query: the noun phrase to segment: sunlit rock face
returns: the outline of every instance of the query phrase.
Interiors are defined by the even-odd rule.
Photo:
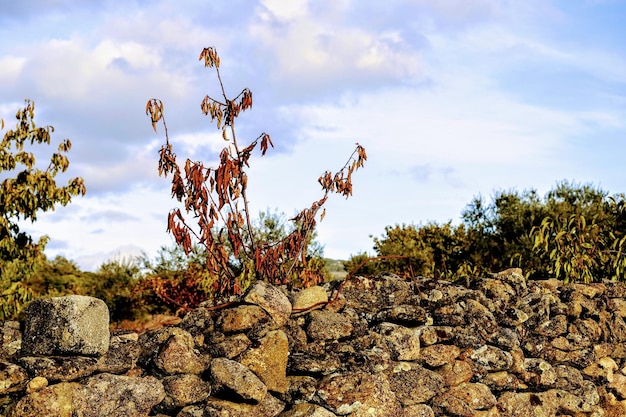
[[[468,279],[463,285],[421,277],[406,280],[392,274],[333,282],[301,291],[257,283],[237,301],[221,306],[205,305],[187,314],[177,325],[144,332],[109,331],[108,310],[99,299],[66,297],[34,301],[26,311],[25,322],[0,322],[0,414],[10,416],[153,416],[200,417],[213,416],[350,417],[519,416],[625,416],[626,412],[626,286],[615,282],[585,285],[563,284],[557,280],[527,281],[519,269],[511,269],[491,276]]]

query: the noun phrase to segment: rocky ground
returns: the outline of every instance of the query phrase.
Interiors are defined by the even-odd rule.
[[[557,281],[526,281],[519,269],[511,269],[490,277],[471,279],[469,287],[425,278],[403,280],[393,274],[339,281],[301,291],[291,291],[257,282],[241,300],[220,309],[207,305],[189,313],[176,325],[140,333],[125,331],[108,332],[108,316],[98,300],[88,298],[56,299],[32,303],[24,323],[0,322],[0,409],[7,416],[175,416],[179,417],[238,416],[324,417],[328,416],[379,417],[474,416],[626,416],[626,286],[614,282],[586,285],[565,285]]]

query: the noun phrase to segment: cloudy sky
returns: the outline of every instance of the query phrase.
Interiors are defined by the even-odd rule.
[[[224,143],[211,120],[201,114],[199,104],[206,93],[217,95],[216,74],[197,61],[202,48],[214,45],[221,57],[221,71],[228,94],[235,96],[245,86],[253,90],[254,108],[238,119],[239,140],[252,140],[262,132],[269,133],[277,149],[251,160],[249,194],[254,213],[270,208],[291,215],[321,195],[317,179],[324,171],[340,169],[358,141],[370,156],[365,168],[354,176],[354,196],[347,200],[337,195],[327,203],[327,214],[318,231],[327,257],[346,259],[352,254],[373,249],[371,235],[382,236],[385,226],[406,223],[460,221],[460,213],[475,195],[489,197],[497,190],[536,188],[542,195],[562,180],[591,183],[613,194],[626,191],[626,139],[626,2],[619,0],[235,0],[101,0],[0,0],[0,115],[10,128],[25,97],[35,101],[37,123],[54,125],[56,142],[68,137],[72,142],[69,175],[84,177],[88,194],[26,226],[34,236],[49,234],[48,256],[65,255],[89,271],[110,257],[146,253],[152,257],[160,247],[174,242],[166,232],[167,212],[176,205],[170,197],[168,180],[157,175],[157,152],[164,140],[162,128],[155,134],[145,113],[146,100],[159,97],[164,103],[169,132],[178,157],[213,162]]]

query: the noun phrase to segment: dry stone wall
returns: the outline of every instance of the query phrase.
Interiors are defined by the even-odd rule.
[[[389,273],[373,278],[360,277],[294,292],[258,282],[239,300],[223,308],[200,307],[186,315],[178,325],[140,333],[108,331],[108,316],[99,300],[75,296],[34,302],[28,309],[24,323],[0,322],[0,413],[11,417],[46,416],[137,416],[218,417],[239,416],[323,417],[342,416],[418,417],[439,416],[488,417],[567,416],[626,416],[626,287],[621,283],[563,284],[555,280],[526,282],[520,269],[511,269],[487,278],[476,278],[466,286],[421,277],[407,281]]]

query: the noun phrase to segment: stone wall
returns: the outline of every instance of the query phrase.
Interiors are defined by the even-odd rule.
[[[108,332],[108,314],[99,300],[76,296],[32,302],[24,323],[0,322],[0,413],[10,416],[174,416],[183,417],[274,416],[289,417],[364,416],[397,417],[430,416],[626,416],[626,285],[612,282],[588,285],[564,285],[557,281],[526,281],[517,268],[493,276],[473,280],[469,287],[423,278],[406,281],[392,275],[364,278],[291,292],[259,282],[239,301],[215,311],[206,306],[187,314],[178,325],[145,332]]]

